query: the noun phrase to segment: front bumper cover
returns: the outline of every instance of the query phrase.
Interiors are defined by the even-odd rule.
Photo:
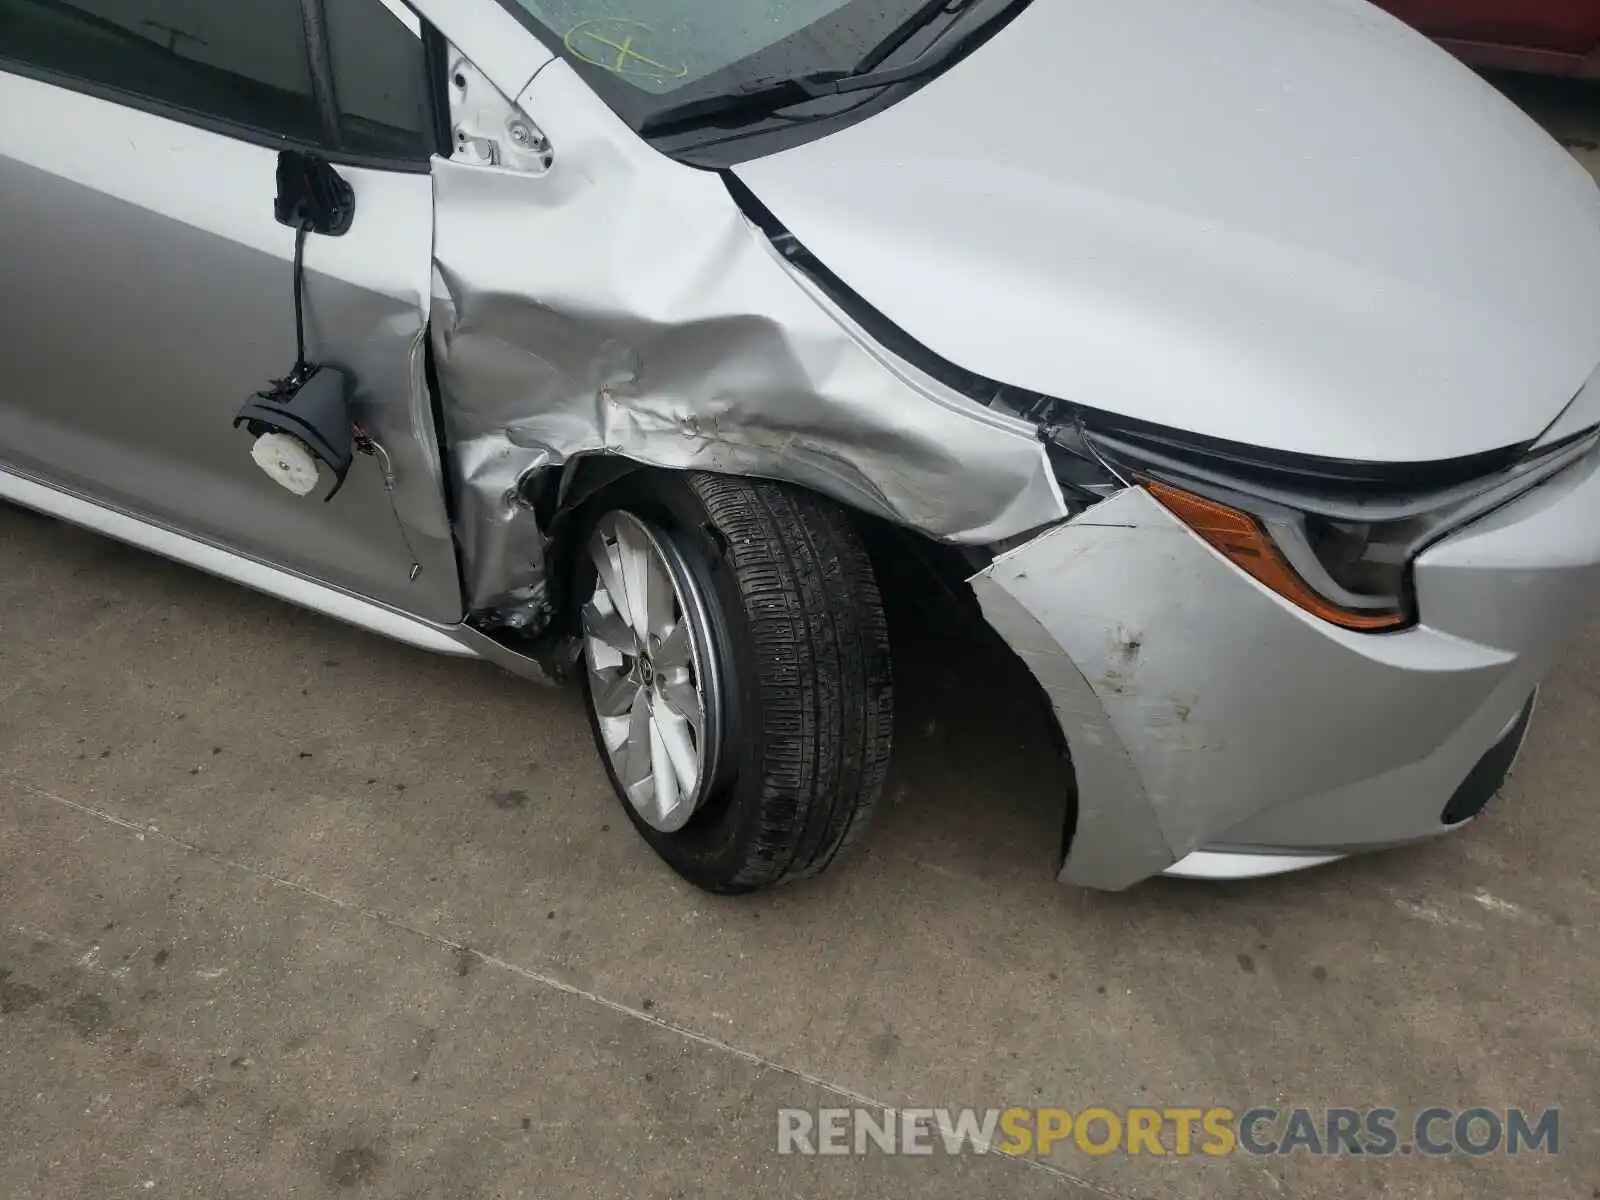
[[[970,581],[987,618],[1040,680],[1066,737],[1078,778],[1078,811],[1062,881],[1103,888],[1125,888],[1207,848],[1325,858],[1445,833],[1443,807],[1483,754],[1498,741],[1600,591],[1600,459],[1593,452],[1552,479],[1423,552],[1414,566],[1420,625],[1386,636],[1350,632],[1318,620],[1255,583],[1200,540],[1142,489],[1131,488],[998,558]]]

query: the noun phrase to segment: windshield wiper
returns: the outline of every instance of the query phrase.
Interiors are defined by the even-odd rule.
[[[975,0],[925,0],[859,60],[852,70],[852,76],[872,72],[921,30],[943,15],[954,16],[972,4]]]
[[[669,128],[704,122],[710,118],[748,114],[762,116],[809,101],[884,87],[936,74],[965,46],[966,38],[939,45],[911,63],[897,68],[879,69],[879,65],[919,31],[941,15],[957,16],[977,0],[932,0],[912,13],[849,70],[816,71],[790,76],[767,76],[748,80],[732,88],[667,104],[648,115],[638,126],[640,134],[656,133]]]
[[[745,114],[766,115],[793,105],[859,90],[878,88],[915,78],[932,70],[932,66],[920,61],[907,67],[887,71],[856,74],[846,71],[821,71],[792,76],[767,76],[745,81],[735,87],[666,105],[649,114],[639,125],[640,134],[655,133],[667,128],[700,123],[710,118]]]

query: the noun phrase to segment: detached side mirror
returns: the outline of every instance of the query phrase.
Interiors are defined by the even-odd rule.
[[[341,236],[352,226],[355,210],[354,190],[329,163],[315,155],[287,149],[279,154],[274,214],[277,221],[295,230],[293,285],[297,357],[289,373],[249,399],[234,418],[234,428],[243,425],[255,439],[251,457],[270,478],[296,495],[308,495],[318,483],[318,463],[327,465],[336,481],[324,500],[331,500],[342,486],[351,465],[356,438],[351,410],[355,381],[344,371],[307,360],[304,323],[304,251],[308,234]]]
[[[317,462],[328,466],[336,482],[323,500],[331,500],[342,486],[353,460],[354,437],[351,407],[354,380],[338,368],[314,364],[298,368],[296,373],[250,398],[233,420],[235,429],[243,424],[256,440],[251,457],[268,476],[295,495],[308,495],[319,481]]]
[[[327,161],[315,155],[293,150],[280,151],[277,169],[277,195],[274,206],[276,221],[289,227],[327,236],[341,236],[352,226],[355,210],[355,196],[352,188]]]

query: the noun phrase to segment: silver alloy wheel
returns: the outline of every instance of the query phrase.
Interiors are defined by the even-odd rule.
[[[582,610],[590,698],[611,764],[627,798],[645,822],[662,833],[680,831],[701,804],[716,770],[720,687],[705,602],[678,550],[637,517],[620,510],[604,515],[590,535],[587,550],[597,574],[594,592]]]

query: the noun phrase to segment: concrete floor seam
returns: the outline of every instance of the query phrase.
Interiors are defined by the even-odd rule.
[[[10,776],[0,776],[5,782],[35,797],[136,835],[139,839],[152,838],[230,870],[240,871],[274,887],[292,891],[355,916],[422,939],[435,946],[458,955],[470,955],[478,961],[535,983],[670,1033],[708,1049],[728,1054],[759,1068],[774,1071],[825,1091],[856,1107],[891,1110],[897,1107],[797,1068],[670,1021],[624,1003],[411,924],[381,910],[349,901],[220,853],[183,838],[45,790]],[[1140,1200],[1127,1193],[1115,1190],[1042,1161],[1008,1153],[993,1146],[983,1147],[974,1142],[974,1150],[1020,1164],[1111,1200]],[[953,1128],[940,1123],[940,1133],[947,1137],[960,1137]]]

